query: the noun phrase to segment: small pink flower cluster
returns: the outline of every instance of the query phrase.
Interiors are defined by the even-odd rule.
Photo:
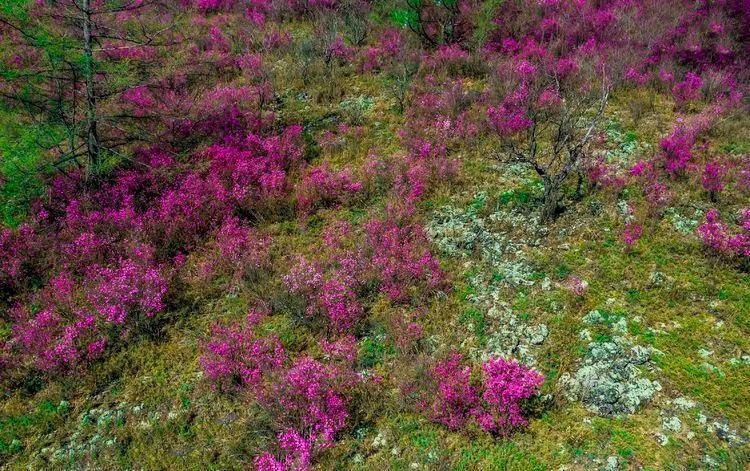
[[[63,272],[50,279],[47,285],[32,295],[27,304],[17,304],[10,310],[13,321],[13,334],[2,348],[17,359],[32,364],[34,368],[48,372],[63,372],[70,371],[100,357],[107,346],[125,339],[130,335],[130,330],[140,316],[151,318],[164,308],[164,299],[168,286],[162,267],[154,265],[152,249],[141,246],[135,248],[130,257],[121,259],[118,263],[112,266],[93,265],[86,268],[86,277],[80,281],[70,274]]]
[[[698,235],[705,245],[717,252],[728,257],[735,257],[747,261],[750,257],[750,208],[745,208],[740,210],[739,215],[739,231],[732,234],[727,224],[721,222],[719,212],[715,209],[711,209],[706,213],[705,220],[697,229]]]
[[[671,134],[660,141],[660,145],[662,152],[662,156],[665,170],[672,175],[679,173],[686,169],[693,156],[692,149],[695,144],[695,133],[690,129],[683,125],[678,125]]]
[[[298,208],[303,215],[310,214],[316,209],[346,202],[354,194],[360,191],[363,187],[362,183],[353,180],[350,171],[344,170],[337,172],[332,171],[326,163],[309,170],[297,185],[296,190]]]
[[[497,107],[489,107],[487,111],[491,126],[500,136],[509,137],[515,135],[530,128],[533,123],[521,109],[513,109],[506,105],[502,105]]]
[[[682,107],[691,102],[698,101],[701,96],[701,90],[704,84],[703,79],[697,74],[693,72],[688,72],[683,81],[676,83],[671,91],[678,107]]]
[[[244,281],[254,280],[264,271],[270,268],[270,250],[272,239],[268,236],[260,234],[257,229],[243,225],[238,219],[232,216],[224,221],[213,239],[206,247],[207,249],[200,254],[197,277],[188,276],[186,280],[203,285],[218,276],[227,276],[230,281],[230,289],[239,289]]]
[[[280,342],[276,337],[270,336],[260,337],[255,332],[257,325],[264,316],[257,311],[251,310],[244,324],[225,327],[220,325],[215,325],[212,329],[210,340],[203,347],[205,352],[199,360],[205,375],[215,389],[225,392],[234,392],[246,387],[258,387],[263,376],[269,372],[281,367],[286,358],[286,354]]]
[[[421,293],[432,293],[444,289],[444,275],[440,269],[438,259],[430,252],[426,237],[421,226],[415,225],[399,226],[395,221],[387,219],[372,219],[365,226],[367,244],[372,253],[369,263],[373,267],[381,289],[392,301],[405,301],[408,297],[410,288],[418,288]]]
[[[297,262],[283,279],[290,292],[301,297],[307,302],[306,315],[311,318],[320,313],[326,316],[327,321],[331,327],[337,331],[342,332],[350,330],[363,315],[364,309],[357,296],[358,282],[360,267],[354,265],[353,270],[339,269],[332,266],[328,274],[324,274],[322,264],[309,262],[305,257],[299,257]]]
[[[403,51],[404,40],[403,35],[400,30],[394,29],[387,29],[380,34],[376,45],[364,49],[361,69],[365,72],[380,70],[393,63],[395,59],[401,55]]]
[[[711,196],[712,200],[716,200],[716,195],[722,191],[724,187],[724,181],[727,171],[726,165],[718,161],[716,162],[710,162],[705,165],[701,181],[704,189],[708,191]]]
[[[528,423],[523,411],[523,403],[538,393],[539,388],[545,379],[540,373],[513,360],[509,360],[499,357],[492,358],[483,363],[481,371],[482,380],[478,385],[471,381],[472,368],[464,364],[463,356],[453,351],[445,360],[439,361],[430,371],[435,389],[425,403],[425,413],[433,420],[453,430],[464,428],[470,421],[474,421],[486,432],[499,435],[506,435]]]
[[[437,259],[430,251],[422,227],[415,224],[400,225],[391,219],[372,219],[364,225],[364,242],[359,238],[363,235],[353,233],[350,227],[335,226],[336,233],[327,233],[325,239],[328,253],[322,253],[324,260],[313,262],[304,257],[299,257],[283,280],[290,292],[302,298],[307,302],[306,315],[312,317],[322,313],[337,332],[348,332],[365,312],[359,294],[369,287],[375,286],[394,302],[405,303],[436,292],[445,288],[445,280]],[[349,246],[358,247],[352,250]]]
[[[99,315],[103,317],[107,322],[116,325],[123,325],[129,314],[138,313],[148,317],[152,317],[164,309],[163,299],[167,290],[167,284],[158,268],[137,260],[125,259],[117,267],[92,267],[89,273],[89,278],[95,283],[88,291],[87,296],[89,301]]]
[[[155,100],[146,86],[138,86],[133,88],[129,89],[122,93],[123,100],[131,106],[135,116],[144,116],[152,109],[155,104]]]
[[[625,225],[622,236],[623,241],[628,248],[633,247],[641,237],[643,229],[641,225],[633,222],[631,222]]]
[[[589,165],[587,169],[587,174],[590,181],[595,184],[601,185],[601,187],[616,191],[620,191],[625,185],[625,180],[622,176],[618,175],[618,168],[614,165],[608,164],[602,159],[598,159]]]
[[[567,289],[574,294],[579,297],[583,297],[588,291],[589,285],[587,281],[580,278],[574,275],[570,275],[567,280],[566,285]]]

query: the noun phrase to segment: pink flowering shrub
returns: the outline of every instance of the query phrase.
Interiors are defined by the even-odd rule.
[[[41,237],[36,236],[33,228],[27,224],[23,224],[16,230],[5,228],[0,229],[0,292],[9,294],[17,289],[20,289],[34,272],[34,261],[40,261],[42,253],[38,250],[42,249],[39,243]]]
[[[302,214],[309,214],[317,208],[345,202],[353,195],[362,189],[362,183],[353,180],[350,171],[344,170],[337,172],[331,171],[328,165],[324,164],[308,171],[297,186],[297,202],[298,208]]]
[[[570,275],[566,283],[568,290],[578,297],[583,297],[588,291],[589,286],[588,282],[574,275]]]
[[[665,169],[669,174],[676,174],[686,169],[692,158],[692,149],[695,143],[695,136],[689,129],[684,126],[678,126],[671,134],[660,141],[660,145]]]
[[[429,250],[426,237],[420,225],[406,223],[401,225],[390,219],[373,218],[364,225],[364,234],[353,233],[349,225],[333,225],[334,232],[326,231],[324,238],[326,250],[324,260],[312,261],[300,256],[283,279],[289,292],[305,303],[304,315],[309,318],[323,317],[329,326],[339,332],[349,331],[364,314],[363,295],[370,290],[376,289],[387,296],[392,302],[403,303],[413,302],[446,288],[445,280],[437,259]]]
[[[728,225],[720,220],[719,212],[715,209],[709,210],[706,214],[704,222],[697,229],[697,233],[699,237],[707,247],[720,254],[732,258],[739,259],[742,263],[746,263],[750,257],[750,208],[744,208],[739,211],[738,228],[733,232]]]
[[[278,446],[283,457],[278,458],[269,452],[265,452],[255,457],[253,463],[257,471],[306,471],[311,469],[314,440],[308,437],[305,437],[295,430],[290,429],[278,434],[277,438]]]
[[[642,234],[643,229],[641,225],[636,223],[631,222],[625,225],[622,235],[622,239],[626,246],[626,247],[630,248],[634,246],[640,238]]]
[[[300,297],[306,302],[305,317],[314,318],[319,315],[324,316],[328,325],[338,332],[348,331],[363,315],[364,309],[357,295],[358,284],[355,278],[341,270],[333,270],[329,273],[325,274],[320,264],[315,264],[307,261],[304,257],[300,257],[297,262],[283,279],[287,287],[291,293]]]
[[[349,415],[348,406],[351,400],[351,390],[359,381],[355,373],[346,366],[340,363],[325,364],[308,357],[302,357],[295,360],[289,368],[279,372],[274,381],[258,393],[260,404],[272,413],[275,427],[284,430],[277,437],[279,457],[266,451],[255,458],[254,463],[258,469],[265,470],[287,469],[304,470],[309,469],[313,455],[333,445],[335,438],[346,426]]]
[[[403,33],[397,29],[387,29],[378,36],[376,44],[364,50],[361,67],[364,72],[369,72],[383,69],[390,65],[399,58],[403,61],[403,54],[405,50]]]
[[[271,240],[269,236],[261,234],[257,229],[243,225],[236,217],[229,217],[222,224],[211,241],[205,246],[205,250],[201,252],[195,265],[183,270],[184,279],[192,286],[199,288],[203,285],[209,285],[218,278],[227,282],[219,284],[224,288],[234,291],[242,287],[246,281],[256,281],[262,274],[270,269],[271,255],[270,257]]]
[[[519,427],[525,426],[528,422],[522,411],[522,402],[537,394],[544,378],[540,373],[513,360],[508,360],[498,357],[486,361],[482,366],[483,377],[482,410],[477,418],[477,422],[485,431],[495,434],[506,435]]]
[[[697,228],[698,235],[706,246],[718,252],[726,252],[728,243],[728,229],[727,225],[721,222],[719,218],[719,212],[715,209],[711,209],[706,213],[704,222]]]
[[[43,288],[29,296],[26,303],[18,303],[11,310],[12,334],[5,344],[4,349],[34,369],[52,373],[62,373],[74,371],[101,356],[107,347],[116,345],[128,338],[134,325],[144,324],[164,309],[164,298],[167,292],[169,279],[163,267],[155,264],[153,258],[153,249],[147,246],[134,246],[129,257],[121,259],[111,266],[94,265],[87,267],[85,278],[80,279],[73,274],[63,272],[51,278]]]
[[[296,262],[287,274],[283,276],[283,281],[290,292],[306,297],[314,295],[322,286],[324,282],[324,278],[323,269],[320,264],[308,261],[304,256],[299,256]]]
[[[277,412],[276,419],[280,424],[307,431],[319,441],[318,445],[324,447],[329,446],[337,433],[345,427],[349,415],[346,407],[349,401],[346,391],[350,385],[345,384],[350,377],[332,365],[327,365],[308,357],[303,357],[296,360],[262,400]]]
[[[227,265],[234,278],[247,278],[249,274],[268,267],[270,263],[269,249],[271,244],[270,238],[259,234],[255,229],[248,227],[243,227],[236,218],[230,217],[221,226],[216,237],[216,246],[218,250],[217,258],[219,264]]]
[[[717,196],[724,188],[724,178],[727,172],[726,166],[719,162],[710,162],[705,165],[701,180],[704,189],[709,192],[710,198],[712,201],[716,201]]]
[[[107,337],[99,331],[96,316],[80,310],[72,312],[54,306],[32,313],[22,306],[17,306],[10,312],[14,322],[12,337],[4,346],[10,360],[30,362],[36,369],[45,372],[70,371],[100,357],[107,345]],[[12,372],[4,370],[1,377],[9,377]]]
[[[321,341],[321,348],[327,358],[325,363],[308,356],[299,357],[288,365],[286,352],[277,338],[271,335],[261,336],[257,332],[259,322],[265,317],[259,310],[251,310],[245,322],[226,327],[214,326],[211,336],[203,346],[204,352],[200,361],[206,377],[214,387],[223,392],[248,392],[270,415],[272,428],[278,430],[276,452],[266,451],[255,457],[254,464],[259,469],[309,469],[314,454],[332,445],[336,435],[345,428],[349,417],[348,406],[351,400],[351,392],[360,379],[352,369],[356,361],[357,348],[354,337],[345,336],[335,341]]]
[[[226,392],[238,391],[243,388],[258,386],[263,378],[263,375],[281,367],[286,358],[286,354],[279,340],[273,336],[259,337],[255,332],[257,325],[263,317],[259,312],[251,310],[243,324],[228,326],[215,325],[212,329],[211,338],[204,345],[204,353],[201,357],[200,362],[206,377],[216,389]]]
[[[515,361],[497,357],[488,360],[481,365],[481,381],[472,381],[472,369],[463,363],[463,358],[459,353],[453,352],[444,360],[437,362],[430,372],[432,389],[427,393],[425,400],[421,401],[425,413],[433,420],[453,430],[463,429],[470,422],[474,422],[487,432],[498,435],[506,435],[528,423],[523,411],[523,403],[537,394],[544,379],[540,373]]]
[[[499,135],[509,137],[517,134],[530,128],[533,123],[521,109],[511,107],[505,104],[498,107],[489,107],[487,111],[491,126]]]
[[[354,291],[351,286],[353,283],[342,280],[334,273],[331,278],[322,287],[319,299],[320,306],[327,316],[331,324],[339,331],[344,331],[352,328],[354,324],[363,314],[364,310]]]
[[[625,185],[625,178],[619,175],[616,166],[608,164],[601,159],[599,159],[587,165],[587,174],[590,181],[594,184],[599,185],[603,188],[616,191],[620,191]]]
[[[702,78],[698,75],[692,72],[688,72],[684,80],[675,84],[672,91],[675,101],[678,107],[682,107],[691,102],[699,100],[701,96],[701,90],[704,84]]]
[[[464,427],[470,418],[478,414],[479,395],[476,387],[471,384],[471,367],[463,364],[463,356],[457,352],[453,352],[444,360],[437,362],[430,372],[437,381],[436,393],[428,409],[428,413],[432,420],[445,426],[452,430],[458,430]]]
[[[167,290],[167,283],[158,267],[151,266],[148,259],[135,260],[131,259],[125,259],[115,267],[92,267],[88,277],[93,284],[87,294],[88,299],[98,315],[102,317],[109,323],[116,325],[124,324],[128,316],[137,313],[146,317],[152,317],[164,309],[163,299]]]
[[[145,116],[148,111],[154,107],[155,101],[147,87],[143,86],[140,86],[126,90],[122,95],[123,100],[132,106],[135,116]]]
[[[380,291],[386,294],[392,301],[404,301],[409,297],[410,291],[418,291],[424,293],[436,292],[444,287],[444,276],[440,268],[438,259],[429,251],[425,234],[420,226],[412,225],[400,226],[393,221],[386,219],[372,219],[365,226],[367,244],[372,253],[370,263],[373,268],[380,287]]]

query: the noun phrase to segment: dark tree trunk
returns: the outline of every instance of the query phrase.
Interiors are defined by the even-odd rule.
[[[543,204],[541,216],[543,222],[550,222],[555,220],[559,212],[559,205],[561,197],[561,185],[556,181],[558,179],[546,178],[543,181],[544,183]]]
[[[94,87],[94,70],[92,46],[92,26],[90,0],[82,0],[83,30],[85,65],[84,69],[86,89],[86,111],[87,115],[86,134],[86,142],[88,161],[87,178],[90,178],[95,173],[99,166],[100,156],[100,150],[97,126],[96,93]]]

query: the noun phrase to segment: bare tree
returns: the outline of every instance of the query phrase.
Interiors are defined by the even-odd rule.
[[[70,163],[82,168],[88,181],[96,175],[101,165],[104,151],[113,153],[131,141],[122,131],[127,122],[142,118],[123,113],[108,104],[130,85],[109,71],[111,54],[141,48],[158,48],[173,44],[175,39],[165,34],[172,26],[161,23],[170,16],[162,14],[167,10],[159,0],[105,0],[99,3],[88,0],[55,0],[47,2],[30,4],[27,8],[6,9],[0,15],[0,32],[5,37],[0,52],[0,71],[6,80],[0,86],[0,99],[28,116],[31,122],[56,130],[64,139],[52,138],[45,142],[45,151],[51,151],[50,166],[62,170]],[[133,63],[133,70],[146,67],[146,59]],[[150,17],[159,5],[159,20]]]
[[[591,140],[599,131],[609,95],[609,85],[604,73],[594,74],[592,70],[575,72],[562,77],[529,63],[509,65],[509,69],[526,68],[525,75],[521,80],[509,79],[502,83],[503,104],[489,110],[490,120],[502,139],[498,158],[527,164],[535,170],[543,185],[542,220],[553,221],[560,212],[564,186],[570,176],[580,171],[580,165],[588,153]]]
[[[468,39],[472,32],[473,26],[473,17],[478,3],[474,0],[405,0],[406,9],[395,11],[396,19],[418,36],[425,47],[437,47],[443,45],[458,44]]]

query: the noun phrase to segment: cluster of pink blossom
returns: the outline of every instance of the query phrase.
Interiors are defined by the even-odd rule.
[[[186,270],[186,280],[193,285],[207,284],[212,280],[222,277],[227,277],[228,288],[233,291],[239,289],[245,282],[257,280],[260,275],[270,269],[271,261],[270,251],[272,239],[268,236],[261,234],[257,229],[243,225],[236,217],[228,217],[222,224],[212,239],[199,254],[199,260],[196,267],[197,271]]]
[[[401,57],[404,51],[404,40],[403,33],[396,29],[387,29],[379,35],[377,43],[364,49],[361,69],[366,72],[383,69],[390,64],[397,58]]]
[[[633,222],[631,222],[625,225],[622,236],[623,241],[628,248],[633,247],[637,243],[640,238],[642,234],[643,229],[641,225]]]
[[[300,256],[283,280],[290,292],[304,299],[307,303],[306,312],[307,317],[314,317],[319,313],[323,314],[331,327],[340,332],[349,331],[365,312],[359,294],[374,285],[394,302],[408,302],[444,289],[446,285],[438,260],[429,250],[421,226],[413,224],[401,226],[391,219],[372,219],[364,225],[364,244],[355,249],[348,249],[341,236],[351,240],[359,235],[346,230],[338,237],[328,234],[325,238],[330,253],[325,254],[326,260],[311,262]]]
[[[705,165],[701,179],[702,183],[704,189],[709,192],[712,201],[715,201],[717,196],[724,188],[724,181],[727,171],[726,165],[719,161],[715,162],[710,162]]]
[[[487,111],[491,126],[500,136],[512,136],[528,129],[532,126],[532,122],[527,116],[525,112],[519,109],[511,109],[508,105],[504,104],[497,107],[489,107]]]
[[[280,457],[266,451],[256,456],[254,463],[258,470],[305,470],[310,468],[313,454],[332,445],[336,436],[346,425],[349,414],[350,390],[359,382],[359,376],[351,369],[357,353],[353,337],[346,337],[334,342],[322,342],[322,348],[331,359],[324,363],[307,356],[299,357],[288,365],[286,353],[277,338],[270,336],[258,336],[254,331],[264,315],[252,309],[244,325],[228,327],[214,326],[212,338],[205,344],[201,362],[206,376],[214,386],[225,392],[248,392],[272,415],[274,427],[283,430],[276,436]]]
[[[148,317],[152,317],[164,309],[163,299],[167,290],[166,282],[159,268],[152,265],[150,259],[127,259],[122,261],[114,267],[91,267],[88,277],[93,284],[87,294],[88,299],[98,314],[111,324],[116,325],[124,324],[128,316],[134,313],[138,313]]]
[[[606,162],[602,159],[598,159],[589,164],[587,170],[587,174],[589,181],[604,188],[618,192],[625,186],[626,182],[625,178],[619,174],[617,166]]]
[[[664,167],[667,172],[673,175],[685,170],[693,157],[692,149],[695,144],[696,136],[695,132],[683,124],[679,124],[670,135],[662,139],[660,142]]]
[[[345,202],[354,194],[361,190],[363,186],[361,182],[354,181],[349,170],[344,170],[337,172],[332,171],[326,163],[309,170],[296,186],[298,208],[303,215],[312,213],[316,208],[323,207]]]
[[[148,111],[152,110],[156,102],[147,87],[142,85],[126,90],[122,95],[123,100],[132,106],[133,112],[135,116],[145,116]]]
[[[566,282],[566,286],[570,292],[579,297],[583,297],[588,291],[589,285],[587,281],[580,278],[574,275],[570,275]]]
[[[264,316],[256,310],[251,310],[244,324],[226,327],[219,325],[213,326],[211,338],[204,346],[204,353],[200,360],[205,375],[214,387],[226,392],[237,391],[247,387],[254,387],[258,386],[264,375],[282,366],[286,357],[284,349],[278,339],[272,336],[258,336],[255,332],[257,325]]]
[[[307,317],[313,318],[319,313],[323,314],[332,328],[340,332],[350,330],[362,316],[364,309],[357,295],[358,283],[356,277],[358,273],[350,273],[344,270],[333,268],[329,273],[325,274],[320,263],[312,263],[303,257],[299,257],[296,264],[284,278],[285,283],[290,292],[305,299],[307,304],[305,312]]]
[[[462,354],[453,351],[447,358],[436,363],[431,372],[434,378],[438,381],[433,402],[428,405],[429,408],[427,412],[433,420],[444,425],[452,430],[458,430],[464,427],[470,418],[478,414],[479,395],[476,387],[471,384],[471,367],[464,364]]]
[[[429,251],[426,237],[421,226],[415,225],[400,226],[394,221],[386,219],[373,219],[365,225],[367,245],[371,253],[368,263],[375,271],[381,291],[394,301],[404,301],[411,298],[409,290],[414,290],[423,294],[435,292],[444,288],[444,276],[440,268],[438,259]]]
[[[727,224],[721,221],[719,213],[716,209],[712,209],[707,212],[704,221],[697,229],[698,235],[705,245],[718,253],[729,257],[738,258],[746,263],[750,256],[750,208],[744,208],[739,211],[738,229],[733,233]]]
[[[538,393],[539,388],[545,379],[536,371],[513,360],[509,360],[499,357],[491,358],[482,364],[481,373],[481,381],[472,382],[472,368],[465,364],[461,354],[453,352],[445,359],[439,362],[430,370],[435,389],[429,391],[430,397],[423,401],[425,412],[435,421],[455,430],[463,428],[471,421],[475,421],[483,430],[493,434],[505,435],[528,423],[523,411],[523,403]]]
[[[701,93],[704,83],[700,76],[692,72],[688,72],[684,80],[675,84],[672,91],[675,101],[678,107],[682,107],[686,104],[700,99]]]
[[[167,289],[167,281],[160,270],[152,265],[152,261],[148,259],[128,258],[113,267],[91,266],[87,280],[79,281],[64,272],[49,280],[49,284],[35,294],[28,305],[17,304],[12,310],[13,336],[5,345],[5,350],[26,361],[42,371],[67,371],[99,357],[107,346],[126,338],[130,333],[130,326],[136,323],[134,316],[152,317],[164,308],[163,299]]]

